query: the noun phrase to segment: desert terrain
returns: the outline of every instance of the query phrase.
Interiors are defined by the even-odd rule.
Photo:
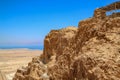
[[[27,66],[28,62],[30,62],[31,61],[33,57],[37,56],[41,56],[39,55],[43,52],[39,50],[35,50],[23,49],[2,49],[4,50],[0,49],[0,73],[1,75],[0,80],[3,78],[1,77],[6,77],[7,80],[12,80],[13,77],[17,69],[23,66]]]
[[[32,60],[28,65],[26,68],[19,69],[16,73],[13,79],[14,80],[120,80],[120,12],[112,13],[110,15],[106,15],[108,11],[120,9],[120,1],[109,4],[109,5],[106,6],[98,8],[94,10],[94,16],[90,18],[83,20],[81,20],[78,24],[78,28],[76,27],[70,27],[64,28],[57,30],[52,30],[46,36],[44,40],[44,48],[43,53],[40,57],[34,58]]]

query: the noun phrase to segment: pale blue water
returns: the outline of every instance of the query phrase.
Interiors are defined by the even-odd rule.
[[[43,46],[0,46],[0,49],[25,49],[23,48],[28,49],[41,50],[43,50]]]

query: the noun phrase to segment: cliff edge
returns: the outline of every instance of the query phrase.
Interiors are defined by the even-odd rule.
[[[71,27],[70,27],[58,30],[53,30],[45,37],[44,44],[44,49],[43,53],[40,57],[36,57],[32,59],[32,60],[28,65],[28,66],[17,70],[17,71],[13,80],[120,80],[120,14],[119,12],[111,14],[112,15],[106,15],[106,11],[114,10],[114,8],[117,4],[117,9],[120,9],[120,2],[116,2],[104,7],[96,9],[93,17],[79,22],[78,27],[79,28]]]

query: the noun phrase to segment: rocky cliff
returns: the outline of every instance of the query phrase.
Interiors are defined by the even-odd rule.
[[[120,80],[120,16],[118,13],[109,15],[110,16],[106,16],[106,11],[102,10],[102,8],[100,8],[95,10],[94,15],[93,17],[79,22],[78,28],[72,27],[70,27],[58,30],[53,30],[45,37],[44,44],[44,50],[43,54],[39,57],[33,58],[33,60],[29,63],[27,67],[19,69],[17,71],[13,80]]]

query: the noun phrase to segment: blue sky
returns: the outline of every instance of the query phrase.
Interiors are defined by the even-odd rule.
[[[9,45],[43,45],[43,41],[46,34],[47,35],[50,31],[52,29],[58,29],[63,28],[69,26],[75,26],[77,27],[79,21],[93,16],[93,11],[97,8],[111,3],[118,0],[0,0],[0,46]]]

